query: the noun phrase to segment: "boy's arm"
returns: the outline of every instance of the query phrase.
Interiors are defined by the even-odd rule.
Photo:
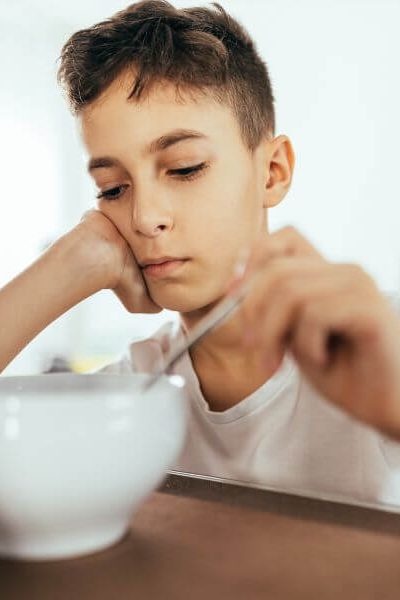
[[[72,238],[67,236],[60,239],[35,262],[0,290],[0,372],[4,369],[19,352],[41,331],[53,321],[82,300],[103,288],[107,276],[106,269],[100,264],[95,264],[89,269],[79,263],[79,249]]]
[[[159,312],[160,308],[153,303],[148,295],[134,257],[128,245],[110,221],[97,210],[87,212],[79,225],[58,240],[30,266],[0,290],[0,373],[16,357],[33,338],[58,317],[83,300],[102,289],[111,288],[130,312]]]
[[[248,335],[243,345],[254,346],[258,351],[267,376],[271,376],[279,367],[287,351],[290,351],[306,378],[320,394],[355,417],[399,441],[400,437],[400,319],[371,277],[359,265],[328,262],[304,236],[292,227],[286,227],[268,235],[263,232],[255,244],[240,283],[251,278],[256,272],[259,276],[239,309],[242,329]]]

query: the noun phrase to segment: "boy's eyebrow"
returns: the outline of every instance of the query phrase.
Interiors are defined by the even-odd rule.
[[[196,130],[182,129],[176,129],[152,141],[148,146],[146,152],[148,154],[153,154],[165,150],[173,145],[185,140],[192,139],[208,139],[208,136]],[[110,157],[104,156],[106,157],[92,158],[88,164],[88,171],[89,173],[98,168],[109,168],[114,166],[118,166],[118,161]]]
[[[162,151],[175,144],[182,141],[189,139],[207,139],[206,135],[198,131],[186,129],[176,129],[164,135],[157,139],[152,141],[148,146],[147,153],[152,154]]]

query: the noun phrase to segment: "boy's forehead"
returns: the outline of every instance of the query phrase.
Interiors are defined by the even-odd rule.
[[[201,132],[211,139],[215,139],[219,135],[226,138],[229,133],[234,136],[237,123],[229,106],[217,102],[212,95],[190,91],[180,90],[178,95],[175,85],[169,82],[155,83],[140,100],[128,99],[129,93],[132,88],[132,79],[129,84],[126,79],[118,79],[112,83],[106,91],[91,104],[83,109],[78,117],[79,124],[84,143],[88,147],[101,145],[105,139],[110,140],[114,137],[134,133],[137,143],[146,143],[157,136],[176,128],[194,129]]]

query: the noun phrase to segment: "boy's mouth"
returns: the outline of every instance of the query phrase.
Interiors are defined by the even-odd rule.
[[[141,264],[140,262],[140,266],[144,275],[154,278],[161,278],[169,275],[177,270],[190,259],[187,258],[163,257],[161,258],[144,260]]]

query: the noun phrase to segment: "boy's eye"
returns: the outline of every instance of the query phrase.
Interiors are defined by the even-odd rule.
[[[205,169],[208,165],[204,162],[197,165],[180,169],[171,170],[167,172],[174,175],[178,175],[180,177],[184,180],[190,180],[195,178],[199,172]]]
[[[180,169],[177,169],[168,171],[171,175],[176,176],[184,181],[195,179],[198,174],[209,166],[204,162],[197,165]],[[96,197],[99,199],[103,199],[112,200],[120,198],[125,191],[129,186],[127,185],[121,185],[98,193]]]
[[[122,185],[109,189],[111,190],[106,190],[98,193],[96,197],[99,199],[105,198],[111,200],[119,198],[123,193],[125,189],[129,187],[128,185]]]

